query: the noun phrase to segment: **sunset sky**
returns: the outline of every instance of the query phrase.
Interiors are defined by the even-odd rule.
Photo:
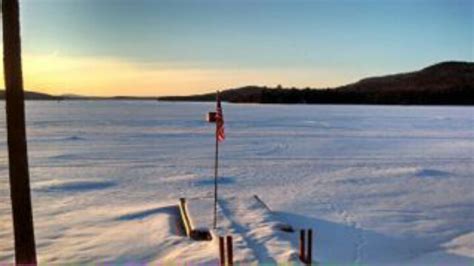
[[[303,1],[299,0],[21,0],[24,74],[27,89],[55,94],[110,95],[184,95],[246,85],[288,86],[321,88],[345,84],[369,76],[414,70],[445,60],[473,61],[474,1],[376,0]]]

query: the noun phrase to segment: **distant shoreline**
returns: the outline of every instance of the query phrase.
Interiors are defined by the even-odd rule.
[[[362,105],[385,106],[383,105],[392,106],[463,106],[470,107],[474,106],[474,103],[456,103],[458,102],[450,103],[451,102],[441,103],[430,102],[424,103],[401,103],[397,102],[391,103],[357,102],[332,102],[310,103],[305,103],[299,102],[295,103],[289,102],[236,102],[223,100],[223,102],[227,102],[237,104],[247,104],[270,105],[304,105],[308,106],[315,105]],[[187,100],[162,99],[159,97],[148,98],[124,97],[114,97],[106,98],[108,97],[92,98],[66,98],[51,96],[51,98],[31,98],[25,97],[25,102],[55,102],[72,101],[70,102],[91,101],[103,102],[112,101],[132,101],[141,102],[139,101],[149,102],[153,101],[158,102],[181,103],[211,103],[216,101],[214,100]],[[0,101],[4,102],[5,98],[0,98]]]
[[[236,103],[271,104],[309,104],[358,105],[436,105],[469,106],[474,105],[474,62],[456,62],[452,61],[435,64],[417,71],[376,77],[366,78],[354,83],[334,88],[317,89],[313,88],[285,88],[280,85],[273,88],[262,86],[248,86],[239,88],[223,90],[220,95],[222,101]],[[106,97],[74,95],[65,95],[55,96],[39,92],[25,91],[25,100],[58,101],[77,101],[81,100],[88,101],[145,101],[178,102],[215,102],[216,92],[211,93],[186,96],[163,96],[159,97],[145,96],[122,96]],[[0,101],[5,97],[5,91],[0,90]]]
[[[327,106],[331,105],[340,106],[398,106],[403,107],[414,106],[451,107],[474,107],[474,104],[400,104],[396,103],[392,104],[374,103],[310,103],[312,104],[304,103],[263,103],[241,102],[227,102],[231,104],[248,105],[253,105],[270,106],[274,105],[289,106]],[[25,99],[25,102],[82,102],[80,101],[87,102],[117,102],[124,101],[145,102],[149,102],[154,101],[158,103],[191,103],[214,103],[214,101],[177,101],[169,100],[145,99],[139,99],[133,98],[129,99],[123,98],[118,99],[110,98],[102,98],[98,99]],[[4,99],[0,99],[0,102],[4,102]]]
[[[474,105],[474,63],[468,62],[442,62],[413,72],[366,78],[354,83],[334,88],[317,89],[313,88],[296,89],[279,86],[272,88],[264,86],[249,86],[233,89],[225,90],[220,93],[221,100],[235,103],[288,104],[345,104],[398,105]],[[201,95],[158,97],[163,101],[214,101],[216,97],[215,92]]]

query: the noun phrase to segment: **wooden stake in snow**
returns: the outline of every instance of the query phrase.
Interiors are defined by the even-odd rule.
[[[312,263],[312,248],[313,236],[312,229],[309,229],[308,232],[308,244],[307,257],[306,259],[308,264],[311,265]]]
[[[312,256],[313,238],[313,234],[312,229],[301,229],[300,232],[300,239],[299,243],[300,243],[299,255],[300,261],[306,264],[307,265],[312,265]],[[307,238],[307,246],[306,243],[306,231],[308,235]]]
[[[299,248],[300,246],[299,253],[299,257],[301,262],[305,262],[306,261],[305,250],[305,230],[301,229],[303,230],[300,230],[300,235]]]
[[[4,70],[6,93],[7,126],[8,144],[9,169],[14,235],[15,254],[16,264],[28,264],[32,265],[36,264],[36,253],[33,220],[29,176],[26,135],[25,123],[24,96],[21,57],[20,25],[19,18],[19,5],[18,0],[2,0],[3,32]]]
[[[187,213],[186,203],[186,199],[184,198],[180,198],[179,207],[181,217],[185,232],[188,237],[191,237],[192,235],[192,229],[190,224],[189,217]]]
[[[233,241],[232,236],[227,236],[226,242],[227,246],[227,260],[228,266],[233,266]]]
[[[232,236],[227,236],[224,238],[223,236],[219,236],[219,256],[220,266],[225,266],[225,265],[229,266],[233,266],[234,261],[233,258],[233,240]]]
[[[224,242],[224,238],[223,236],[219,236],[219,252],[220,266],[225,266],[225,255]]]

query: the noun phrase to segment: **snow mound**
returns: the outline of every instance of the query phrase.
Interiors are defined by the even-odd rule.
[[[447,249],[448,253],[474,258],[474,253],[472,252],[474,249],[474,232],[469,232],[471,233],[467,233],[455,238],[447,243],[442,245]]]
[[[256,196],[250,196],[246,197],[235,197],[219,198],[218,202],[217,217],[217,229],[211,230],[213,224],[213,198],[209,197],[187,199],[187,206],[191,227],[203,230],[210,230],[212,233],[214,241],[220,236],[231,235],[233,238],[235,262],[244,263],[269,263],[273,264],[277,263],[298,262],[297,241],[299,236],[292,230],[287,230],[290,226],[280,221],[276,215]]]
[[[203,231],[210,231],[213,225],[213,198],[209,197],[207,198],[196,198],[186,199],[186,206],[188,214],[190,225],[192,229]]]

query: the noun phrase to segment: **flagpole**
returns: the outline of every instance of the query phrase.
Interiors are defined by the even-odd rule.
[[[216,229],[217,227],[217,208],[218,188],[217,178],[218,176],[218,149],[219,145],[218,136],[218,123],[216,123],[215,142],[215,157],[214,186],[214,217],[213,228]],[[216,104],[218,104],[219,96],[219,92],[216,92]]]
[[[217,180],[218,176],[218,152],[219,142],[216,133],[215,148],[215,166],[214,191],[214,230],[217,226],[217,208],[218,190],[218,184]]]

